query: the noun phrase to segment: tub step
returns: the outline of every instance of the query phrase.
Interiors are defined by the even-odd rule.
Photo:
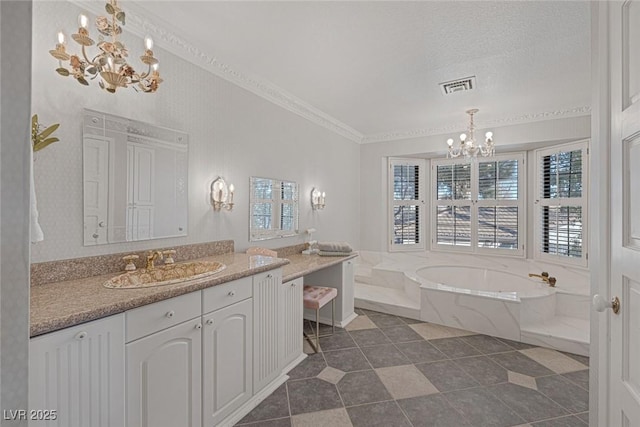
[[[408,297],[404,290],[372,285],[355,281],[355,306],[359,308],[368,309],[410,318],[420,319],[420,309],[419,302]]]
[[[521,331],[521,341],[530,344],[548,347],[585,356],[589,356],[590,328],[589,320],[575,317],[554,317],[542,322],[523,327]]]

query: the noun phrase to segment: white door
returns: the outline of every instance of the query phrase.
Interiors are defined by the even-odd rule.
[[[610,190],[610,279],[608,284],[602,284],[599,290],[607,301],[619,297],[620,307],[618,315],[611,309],[600,315],[600,321],[608,326],[609,341],[602,339],[599,345],[599,358],[609,357],[608,366],[599,365],[599,370],[608,369],[608,378],[600,376],[608,385],[608,396],[598,399],[599,425],[631,427],[640,426],[640,98],[640,0],[621,2],[610,2],[598,6],[600,12],[608,10],[608,20],[599,15],[599,37],[609,36],[610,123],[611,131],[609,152]],[[604,42],[600,39],[601,60],[606,61]],[[599,84],[607,84],[607,79],[600,78]],[[603,145],[607,135],[600,135]],[[593,225],[606,227],[606,223]]]
[[[127,403],[126,416],[128,427],[201,427],[201,371],[201,328],[200,318],[183,323],[132,342],[126,345],[126,362],[127,372],[126,399]]]
[[[129,209],[127,229],[132,240],[142,240],[154,238],[153,228],[155,209],[155,149],[130,143],[128,147],[128,154],[127,156],[129,164],[127,169],[128,173],[128,194],[127,199],[129,203]]]
[[[31,339],[29,349],[29,406],[31,410],[57,411],[51,421],[31,421],[33,426],[98,427],[122,427],[124,423],[124,413],[125,403],[124,392],[125,384],[124,315],[120,314],[103,319],[55,332]]]
[[[219,425],[220,421],[237,409],[252,396],[252,376],[253,356],[252,347],[253,331],[252,316],[253,304],[251,298],[245,300],[224,308],[215,311],[203,317],[203,427],[213,427]]]
[[[109,138],[86,136],[83,140],[84,219],[84,245],[94,245],[107,243],[108,200],[109,176],[109,145],[113,140]]]

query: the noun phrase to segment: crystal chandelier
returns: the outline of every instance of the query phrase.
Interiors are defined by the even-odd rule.
[[[470,115],[470,121],[468,129],[468,135],[463,132],[460,136],[460,145],[454,148],[454,140],[450,138],[447,140],[448,148],[447,158],[456,158],[462,156],[466,158],[477,158],[478,154],[482,155],[484,157],[489,157],[495,155],[495,148],[493,140],[493,133],[489,131],[485,135],[485,143],[479,144],[475,139],[475,128],[473,116],[480,110],[477,109],[472,109],[465,112]]]
[[[81,46],[81,56],[67,53],[64,32],[58,32],[58,42],[55,49],[48,52],[59,61],[59,66],[56,70],[61,76],[73,76],[80,84],[88,85],[88,79],[94,79],[100,74],[99,86],[109,92],[114,93],[118,88],[132,86],[135,90],[147,93],[155,92],[162,80],[158,71],[158,61],[153,55],[153,40],[147,36],[144,41],[145,47],[144,53],[140,58],[143,64],[147,65],[147,71],[140,73],[135,71],[133,67],[127,63],[128,51],[124,44],[117,39],[122,32],[122,28],[125,24],[125,14],[118,4],[118,0],[108,0],[105,6],[106,11],[110,17],[98,16],[95,23],[97,31],[101,34],[96,45],[99,50],[96,56],[90,59],[86,52],[86,48],[95,44],[94,40],[90,38],[87,28],[88,24],[88,17],[82,14],[78,16],[79,31],[71,36],[73,40]],[[69,69],[63,63],[68,61]]]

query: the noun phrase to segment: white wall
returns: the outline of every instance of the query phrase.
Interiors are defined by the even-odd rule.
[[[313,226],[319,231],[315,237],[321,240],[345,240],[357,246],[359,241],[359,145],[205,71],[155,46],[154,51],[160,62],[160,71],[165,81],[156,94],[140,94],[130,89],[111,94],[99,89],[96,81],[90,81],[90,87],[81,86],[71,78],[63,78],[54,71],[58,64],[47,52],[54,47],[56,32],[63,28],[68,33],[76,28],[75,18],[82,10],[68,2],[38,2],[34,4],[33,75],[32,109],[44,124],[61,123],[57,136],[62,140],[37,153],[35,175],[39,212],[45,240],[33,246],[31,261],[36,262],[225,239],[234,239],[238,251],[252,245],[248,240],[249,177],[253,175],[294,180],[300,187],[300,231]],[[82,108],[89,108],[189,132],[189,237],[89,247],[82,247]],[[218,174],[236,187],[234,212],[213,212],[208,202],[209,185]],[[312,211],[309,200],[312,187],[318,187],[327,192],[327,205],[323,211]],[[142,41],[134,37],[123,39],[129,47],[132,65],[137,65]],[[276,247],[303,242],[302,236],[261,242],[263,246]],[[68,51],[75,50],[74,41],[68,41]]]
[[[387,176],[387,157],[444,157],[446,153],[446,140],[452,135],[436,135],[396,141],[365,144],[361,146],[360,161],[360,209],[362,213],[360,225],[360,250],[387,251],[389,237],[388,233]],[[590,116],[551,120],[492,128],[498,152],[521,151],[532,149],[542,145],[571,141],[589,138],[590,132]],[[427,211],[425,240],[429,243],[429,216]],[[429,197],[427,197],[426,209],[429,209]],[[426,173],[427,180],[430,174]],[[480,129],[479,134],[484,134]]]

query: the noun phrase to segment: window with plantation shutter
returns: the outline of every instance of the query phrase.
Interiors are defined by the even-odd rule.
[[[438,159],[432,161],[432,184],[434,188],[432,202],[432,249],[454,250],[470,252],[498,252],[510,255],[524,256],[524,196],[523,192],[524,178],[524,154],[516,154],[477,159],[473,161],[461,159]]]
[[[297,232],[298,207],[297,203],[298,195],[297,183],[290,181],[286,181],[267,178],[251,177],[250,196],[250,237],[251,241],[293,235]]]
[[[587,262],[586,240],[587,178],[587,142],[580,142],[536,151],[537,169],[535,211],[536,257],[543,259],[560,261],[578,265],[586,266]]]
[[[389,158],[390,218],[390,250],[394,251],[425,249],[424,238],[424,181],[425,160],[419,159],[405,159]]]

